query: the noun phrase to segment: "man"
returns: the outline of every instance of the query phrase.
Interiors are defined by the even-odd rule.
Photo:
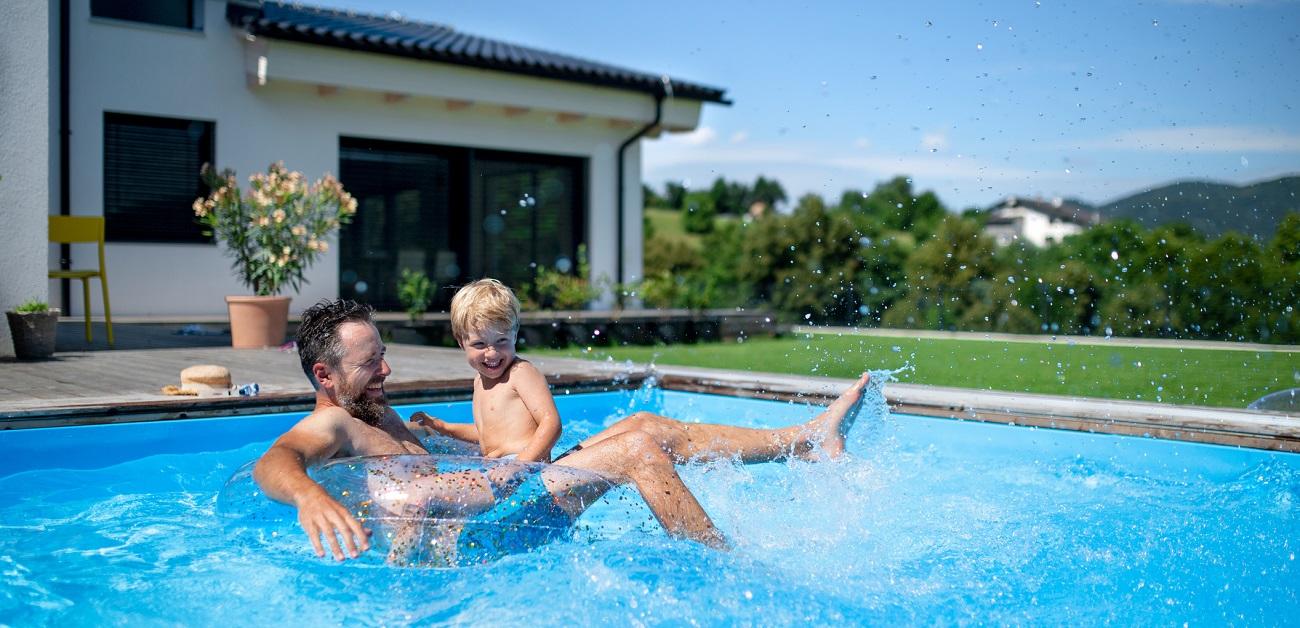
[[[335,457],[428,453],[387,402],[383,385],[391,370],[385,360],[385,347],[371,319],[370,307],[340,299],[320,302],[303,313],[297,339],[300,362],[317,391],[315,409],[274,443],[256,465],[254,477],[268,497],[296,507],[299,521],[318,556],[325,556],[325,544],[337,561],[369,549],[369,535],[360,522],[306,473],[306,468]],[[641,411],[584,441],[577,449],[563,456],[563,466],[586,470],[617,484],[633,484],[665,530],[672,536],[694,540],[713,547],[726,548],[727,542],[678,475],[673,464],[726,457],[753,464],[793,456],[810,456],[815,448],[833,457],[843,454],[844,437],[851,426],[868,377],[866,373],[820,415],[805,424],[768,430],[706,424],[688,424]],[[542,471],[540,481],[569,518],[578,516],[609,484],[603,483],[574,487],[571,473]],[[470,482],[450,482],[427,490],[457,491],[455,502],[490,508],[494,489],[491,478],[482,475]]]

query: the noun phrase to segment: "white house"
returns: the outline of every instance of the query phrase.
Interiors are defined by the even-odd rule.
[[[1005,246],[1017,240],[1039,247],[1047,246],[1100,222],[1100,217],[1096,212],[1076,203],[1057,198],[1047,201],[1035,199],[1023,199],[1012,196],[988,210],[990,214],[985,227],[985,232],[994,238],[998,245]]]
[[[394,280],[401,268],[425,269],[441,286],[488,274],[516,284],[528,279],[536,265],[573,269],[580,244],[588,250],[591,277],[625,281],[639,279],[642,265],[640,138],[695,129],[703,103],[728,104],[724,90],[462,33],[448,26],[283,3],[242,0],[18,0],[0,4],[0,68],[7,86],[0,94],[0,219],[0,259],[4,268],[0,308],[41,296],[76,316],[84,308],[79,292],[45,280],[46,269],[60,267],[58,247],[47,245],[47,214],[105,215],[108,271],[114,314],[216,314],[224,311],[224,294],[246,294],[218,247],[205,240],[188,207],[204,190],[197,172],[204,161],[235,170],[242,179],[278,160],[312,179],[333,172],[359,201],[358,215],[308,275],[309,284],[293,299],[296,310],[328,296],[359,297],[381,308],[397,309]],[[73,248],[71,267],[93,266],[94,250]],[[92,297],[91,312],[102,313],[98,297]],[[9,347],[5,328],[0,351]]]

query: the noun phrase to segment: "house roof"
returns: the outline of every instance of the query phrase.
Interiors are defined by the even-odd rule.
[[[227,21],[256,36],[420,59],[532,76],[655,94],[663,93],[668,82],[672,96],[729,105],[724,89],[680,80],[460,32],[447,25],[271,1],[232,0],[227,5]]]
[[[1016,208],[1023,208],[1039,212],[1051,217],[1085,226],[1097,224],[1101,222],[1100,214],[1091,208],[1076,202],[1060,199],[1054,199],[1050,201],[1039,199],[1027,199],[1011,196],[988,210],[995,214],[1000,210]],[[992,224],[992,216],[988,224]]]

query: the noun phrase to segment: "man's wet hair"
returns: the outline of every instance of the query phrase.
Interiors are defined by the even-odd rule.
[[[344,352],[338,328],[345,322],[359,322],[372,323],[373,308],[369,305],[345,299],[332,300],[323,300],[303,311],[296,336],[296,343],[302,369],[315,388],[319,385],[311,371],[315,363],[323,363],[333,368],[339,368]]]

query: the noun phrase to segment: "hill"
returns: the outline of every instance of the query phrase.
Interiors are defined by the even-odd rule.
[[[1300,211],[1300,175],[1241,186],[1203,181],[1183,181],[1119,199],[1099,207],[1104,219],[1133,218],[1147,227],[1173,222],[1185,222],[1210,237],[1216,237],[1229,230],[1235,230],[1265,240],[1271,238],[1278,224],[1287,213]]]

